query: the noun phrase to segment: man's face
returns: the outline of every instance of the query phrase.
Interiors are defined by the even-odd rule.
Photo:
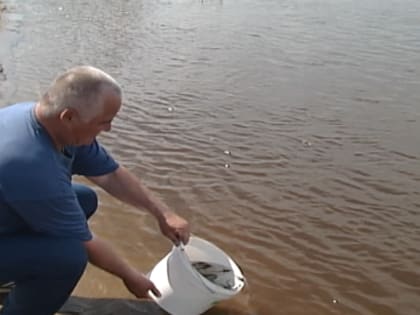
[[[104,91],[104,105],[103,112],[91,120],[87,122],[81,120],[79,116],[77,120],[72,129],[72,141],[71,141],[73,145],[86,145],[91,144],[99,133],[103,131],[110,131],[112,121],[118,112],[121,106],[121,98],[115,92],[109,91]]]

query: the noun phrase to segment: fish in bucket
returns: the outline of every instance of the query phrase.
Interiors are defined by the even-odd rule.
[[[151,295],[155,302],[163,309],[172,315],[199,315],[206,311],[219,301],[228,299],[239,293],[245,284],[245,278],[239,266],[223,251],[213,244],[199,237],[192,236],[187,245],[173,246],[172,250],[162,259],[158,262],[149,274],[149,278],[161,292],[161,297]]]

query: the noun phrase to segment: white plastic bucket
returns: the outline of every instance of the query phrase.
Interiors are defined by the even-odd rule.
[[[240,269],[234,261],[224,252],[213,244],[203,239],[192,236],[188,244],[184,246],[174,247],[161,261],[160,260],[149,274],[149,278],[161,292],[162,296],[158,298],[152,295],[151,296],[159,306],[172,315],[198,315],[204,312],[220,301],[228,299],[239,293],[245,284],[245,279]],[[191,264],[197,261],[220,265],[227,269],[233,270],[229,274],[230,279],[226,279],[230,284],[229,288],[225,288],[210,281],[200,274]]]

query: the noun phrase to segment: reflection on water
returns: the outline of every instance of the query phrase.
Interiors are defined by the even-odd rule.
[[[242,1],[194,0],[136,1],[8,1],[0,38],[0,61],[8,78],[0,84],[1,104],[36,98],[58,72],[76,64],[92,64],[111,72],[123,86],[125,103],[111,132],[100,138],[119,160],[140,176],[173,207],[192,221],[194,233],[215,243],[242,265],[249,285],[240,295],[211,309],[206,315],[348,314],[414,315],[420,313],[420,252],[418,248],[420,223],[419,121],[420,45],[417,37],[420,2],[413,0],[392,1],[274,0]],[[90,224],[97,233],[111,240],[127,259],[144,271],[150,270],[171,247],[160,235],[153,219],[101,193],[101,210]],[[101,298],[130,298],[118,280],[90,267],[76,291],[80,295]]]

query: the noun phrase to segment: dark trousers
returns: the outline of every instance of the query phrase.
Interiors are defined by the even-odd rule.
[[[12,281],[16,284],[7,297],[0,313],[2,315],[52,315],[58,311],[68,298],[82,275],[87,263],[87,254],[82,241],[73,239],[56,238],[34,234],[26,234],[22,235],[0,236],[0,283]],[[72,184],[80,204],[88,218],[94,213],[97,207],[97,195],[90,187],[78,184]]]

